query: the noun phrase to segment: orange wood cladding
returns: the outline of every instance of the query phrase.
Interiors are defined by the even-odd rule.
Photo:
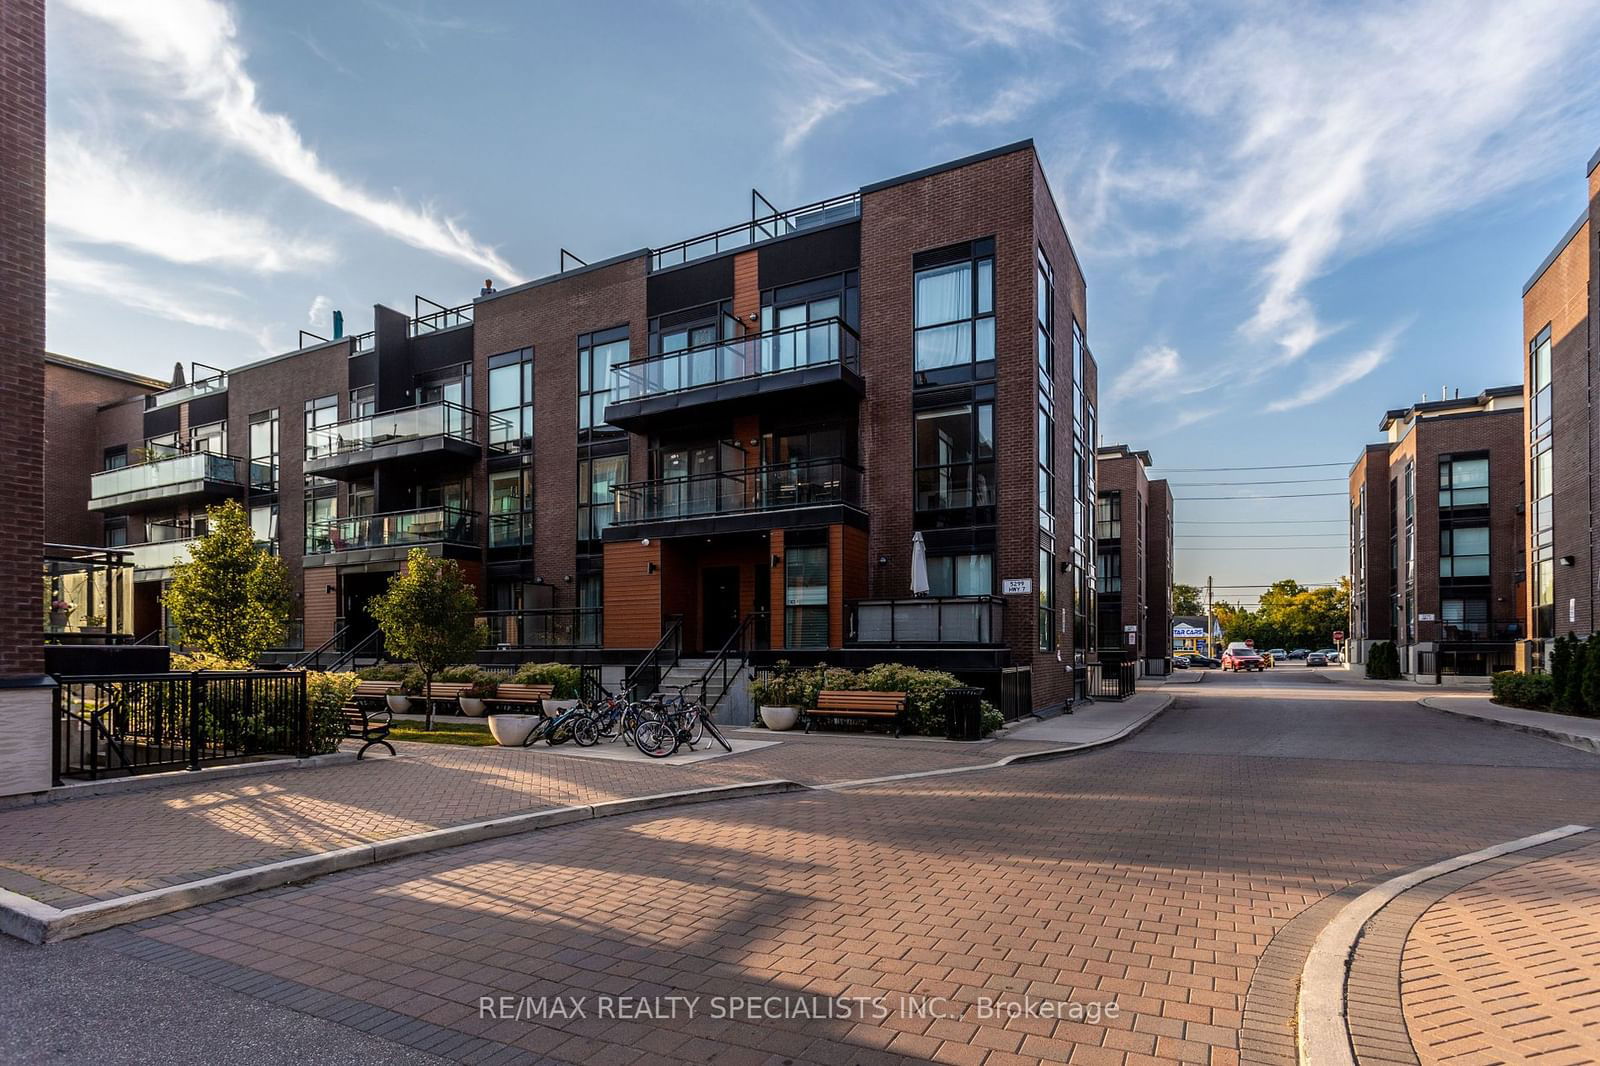
[[[307,567],[303,572],[304,589],[303,612],[304,644],[307,649],[315,648],[333,636],[339,609],[339,597],[336,592],[329,592],[327,587],[332,586],[337,590],[337,567]]]
[[[780,648],[784,646],[785,600],[784,531],[775,529],[770,533],[770,547],[772,554],[779,558],[779,564],[771,569],[769,624],[770,643],[772,648]]]
[[[660,638],[662,615],[661,549],[659,540],[647,545],[634,541],[604,543],[604,637],[606,646],[614,648],[652,648]]]
[[[759,252],[750,251],[737,254],[734,258],[734,290],[732,302],[732,312],[751,333],[759,330],[760,294],[759,271]]]

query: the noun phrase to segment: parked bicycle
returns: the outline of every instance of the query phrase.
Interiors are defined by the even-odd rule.
[[[637,748],[653,758],[666,758],[687,745],[691,751],[707,732],[730,754],[733,749],[700,701],[689,699],[680,691],[677,697],[665,697],[660,704],[661,710],[659,716],[645,720],[638,727],[635,740]]]
[[[546,715],[541,707],[540,711],[541,719],[523,742],[525,746],[530,746],[536,741],[542,739],[551,747],[572,740],[580,746],[588,747],[598,743],[599,736],[594,717],[581,703],[554,716]]]

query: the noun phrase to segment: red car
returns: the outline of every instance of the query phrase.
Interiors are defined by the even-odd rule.
[[[1224,653],[1222,661],[1222,670],[1245,671],[1252,670],[1263,671],[1265,667],[1262,657],[1256,652],[1252,650],[1237,650]]]

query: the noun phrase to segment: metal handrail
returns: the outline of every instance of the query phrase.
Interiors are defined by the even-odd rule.
[[[757,623],[767,620],[767,611],[755,610],[745,616],[735,630],[727,639],[697,680],[691,684],[699,686],[699,699],[708,712],[714,711],[748,661],[753,645],[747,647],[747,639],[753,632]],[[712,675],[720,671],[722,686],[714,699],[708,696]],[[728,667],[732,660],[737,652],[738,663],[730,674]]]
[[[477,443],[479,419],[486,419],[491,426],[498,421],[510,429],[510,422],[493,415],[486,416],[467,406],[449,401],[434,401],[354,417],[317,427],[307,434],[308,457],[319,458],[370,449],[379,443],[374,427],[382,427],[386,420],[400,430],[399,423],[409,416],[415,417],[417,422],[409,431],[380,434],[387,440],[400,440],[434,436],[446,436]],[[436,411],[440,413],[437,425],[421,425],[422,415]],[[363,426],[368,432],[350,434],[347,440],[344,429]]]
[[[612,487],[616,526],[658,520],[744,513],[834,503],[861,505],[862,469],[839,458],[823,458],[753,467],[741,467],[668,478],[617,484]]]
[[[469,303],[449,308],[419,295],[414,297],[414,315],[408,324],[409,335],[414,337],[426,333],[435,332],[471,323],[473,319],[474,304]],[[421,307],[424,303],[439,310],[423,314]]]
[[[341,654],[328,668],[328,672],[336,672],[352,664],[357,656],[364,650],[381,641],[383,635],[381,629],[374,629],[371,633]]]
[[[633,698],[638,698],[637,687],[646,671],[653,668],[656,672],[657,683],[664,672],[660,660],[666,649],[671,648],[671,655],[666,664],[666,670],[670,670],[676,663],[681,653],[681,641],[682,619],[678,618],[671,621],[657,643],[638,665],[628,672],[624,680],[623,691]]]
[[[749,245],[836,220],[858,217],[860,213],[860,192],[852,192],[785,211],[779,211],[652,250],[650,254],[650,268],[652,272],[717,254],[723,251]]]
[[[305,669],[311,664],[318,662],[322,654],[341,640],[348,631],[350,625],[346,624],[341,626],[337,626],[333,635],[328,638],[314,649],[291,662],[289,669]]]
[[[617,364],[612,367],[613,403],[626,402],[654,395],[665,395],[721,383],[759,378],[806,368],[836,364],[858,372],[860,336],[843,319],[833,317],[720,340]]]

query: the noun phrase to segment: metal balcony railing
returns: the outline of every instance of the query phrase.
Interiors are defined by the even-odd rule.
[[[379,514],[336,518],[321,528],[308,531],[306,555],[380,548],[405,547],[433,543],[477,545],[478,512],[448,506]]]
[[[213,376],[147,395],[146,400],[146,410],[152,410],[174,405],[203,396],[226,391],[228,387],[228,377],[226,373],[220,373]]]
[[[858,191],[840,196],[765,216],[653,250],[650,255],[650,269],[654,271],[681,264],[805,229],[860,216],[860,196]]]
[[[739,514],[827,504],[861,505],[862,470],[838,459],[821,459],[794,463],[720,471],[613,486],[617,525],[652,521]]]
[[[501,648],[542,648],[599,647],[602,641],[603,627],[603,609],[598,607],[576,607],[489,611],[481,612],[477,617],[488,626],[490,646]]]
[[[612,403],[635,400],[718,384],[759,378],[809,367],[836,364],[859,373],[859,335],[836,317],[737,338],[724,340],[613,366]]]
[[[115,469],[97,472],[91,476],[91,501],[103,499],[137,491],[158,490],[200,481],[216,482],[226,485],[243,485],[245,461],[239,457],[205,452],[193,452],[156,459]]]
[[[476,444],[478,425],[483,416],[468,408],[449,402],[437,402],[360,417],[313,429],[307,433],[306,459],[317,459],[370,449],[383,445],[430,437],[446,437]]]
[[[1004,643],[1003,624],[1004,604],[1001,598],[993,596],[956,596],[847,601],[847,643],[859,645],[1000,645]]]

